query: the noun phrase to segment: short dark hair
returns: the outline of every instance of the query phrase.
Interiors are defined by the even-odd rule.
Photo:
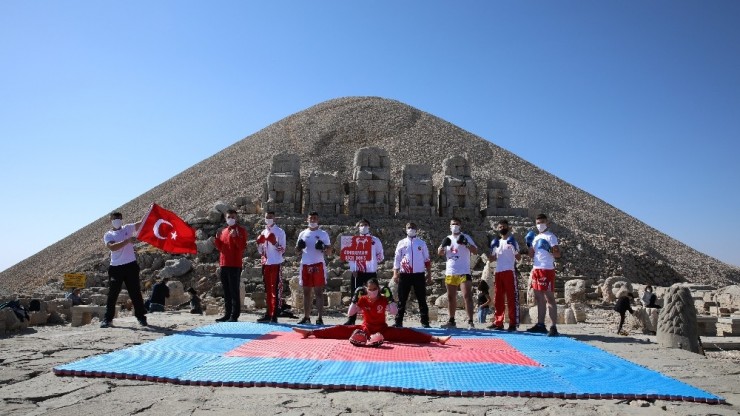
[[[365,286],[366,286],[371,283],[373,283],[379,287],[380,289],[380,285],[379,282],[377,278],[371,278],[366,281]]]
[[[169,282],[169,277],[165,277],[161,279],[162,283],[166,283]]]
[[[459,223],[457,224],[462,224],[462,221],[457,217],[452,217],[450,220],[450,222],[454,222],[452,221]]]
[[[121,213],[116,211],[111,213],[110,216],[111,219],[122,219],[122,217],[123,217]]]
[[[406,224],[406,228],[409,228],[418,229],[417,225],[415,225],[417,224],[413,222],[409,222]]]
[[[507,226],[509,225],[509,221],[506,219],[502,219],[497,222],[497,225],[507,225]]]
[[[549,218],[543,213],[541,213],[536,216],[536,219],[542,220],[546,220]]]
[[[316,211],[312,211],[307,215],[310,216],[319,216],[319,213]]]
[[[478,289],[483,292],[484,291],[486,292],[490,290],[489,286],[485,280],[481,280],[478,285]]]
[[[189,287],[187,290],[187,292],[192,294],[195,295],[196,295],[196,291],[193,287]]]
[[[233,209],[228,209],[226,212],[227,216],[229,214],[237,215],[237,211]]]
[[[358,227],[359,225],[359,224],[363,223],[368,225],[369,227],[370,223],[366,218],[364,218],[360,219],[357,223]]]
[[[265,214],[272,215],[274,216],[275,214],[275,212],[273,211],[266,211]]]

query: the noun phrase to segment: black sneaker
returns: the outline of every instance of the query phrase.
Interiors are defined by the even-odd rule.
[[[559,334],[555,325],[552,325],[547,333],[547,336],[550,337],[557,337]]]
[[[225,316],[220,318],[215,319],[216,322],[225,322],[229,320],[229,317]]]
[[[229,322],[238,322],[238,318],[234,317],[230,318],[226,321]]]
[[[500,330],[504,330],[504,326],[502,325],[490,324],[492,325],[490,325],[486,327],[487,329]]]
[[[257,323],[265,323],[270,322],[271,318],[269,315],[264,315],[264,316],[256,320]]]
[[[449,319],[448,322],[442,325],[441,324],[441,328],[456,328],[456,323],[454,319]]]
[[[348,319],[342,324],[345,325],[355,325],[356,323],[356,315],[355,315],[348,317]]]
[[[548,333],[547,329],[543,323],[539,323],[527,329],[526,332],[533,333]]]
[[[316,321],[316,325],[324,325],[324,323],[322,317],[318,317]]]
[[[111,322],[107,320],[102,320],[100,324],[100,328],[109,328],[112,324]]]
[[[147,320],[146,317],[143,317],[138,319],[138,322],[140,325],[145,327],[148,326]]]
[[[472,330],[476,329],[475,328],[474,322],[473,320],[469,320],[467,325],[467,329]]]
[[[426,323],[422,323],[422,327],[425,328],[431,328],[430,324],[428,322]]]
[[[271,323],[276,323],[278,322],[278,318],[277,315],[275,315],[271,317],[270,320]]]
[[[397,328],[402,328],[404,324],[397,322],[393,324],[392,327]]]
[[[509,332],[516,332],[517,330],[517,329],[516,325],[509,325],[508,329],[506,330]],[[503,328],[504,327],[500,328],[503,329]]]
[[[307,324],[311,324],[311,321],[309,317],[305,317],[299,321],[298,324],[301,325]]]

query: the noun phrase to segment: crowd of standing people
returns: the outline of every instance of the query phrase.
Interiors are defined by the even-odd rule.
[[[489,294],[489,285],[481,280],[475,287],[471,271],[471,257],[481,251],[471,236],[463,231],[463,221],[457,217],[450,220],[450,232],[437,247],[436,254],[445,259],[445,286],[447,293],[449,319],[441,328],[456,328],[457,292],[461,292],[467,322],[465,328],[474,329],[476,305],[478,310],[478,324],[485,324],[491,310],[491,321],[487,329],[517,331],[519,324],[519,292],[517,264],[525,254],[532,259],[533,265],[529,283],[534,292],[538,310],[537,323],[526,332],[545,333],[549,336],[557,336],[557,312],[554,291],[555,261],[561,254],[557,237],[551,232],[548,217],[540,213],[536,218],[536,230],[530,230],[525,237],[526,249],[521,250],[508,221],[503,219],[496,223],[496,236],[484,252],[490,262],[495,262],[492,300]],[[348,260],[352,298],[346,322],[339,326],[317,330],[298,330],[306,337],[349,337],[352,342],[379,345],[384,339],[417,342],[446,342],[447,338],[430,338],[426,333],[403,329],[409,295],[413,289],[418,305],[421,327],[430,328],[429,309],[426,299],[427,286],[432,283],[432,260],[427,242],[420,238],[417,224],[409,221],[405,227],[406,237],[398,241],[394,252],[392,281],[396,283],[398,299],[394,299],[387,285],[381,290],[377,274],[378,264],[384,261],[382,241],[371,233],[371,224],[366,218],[356,224],[358,236],[368,237],[371,244],[369,258]],[[124,284],[129,292],[135,315],[142,326],[148,325],[146,312],[164,311],[164,302],[169,295],[166,278],[154,285],[150,298],[144,303],[140,290],[139,269],[133,247],[141,222],[124,224],[118,212],[111,214],[111,229],[104,235],[104,242],[111,251],[107,313],[100,327],[109,327],[114,317],[116,300]],[[334,253],[329,233],[321,229],[318,212],[310,212],[306,219],[307,227],[298,234],[294,249],[300,254],[299,283],[303,292],[302,316],[298,325],[310,324],[315,297],[316,315],[315,324],[323,325],[324,307],[323,294],[327,281],[326,257]],[[213,241],[219,253],[219,276],[224,292],[224,314],[216,322],[237,322],[241,313],[240,288],[244,257],[248,241],[247,229],[240,223],[236,210],[228,210],[225,214],[225,226],[217,231]],[[264,218],[265,226],[255,240],[261,261],[266,303],[265,315],[256,320],[260,323],[277,322],[282,310],[282,264],[287,244],[285,231],[277,225],[275,212],[267,211]],[[201,301],[194,289],[189,288],[191,313],[202,313]],[[395,315],[393,326],[384,327],[386,312]],[[363,325],[357,325],[357,312],[363,312]],[[544,326],[547,313],[552,323],[549,329]],[[477,287],[478,297],[473,296]]]

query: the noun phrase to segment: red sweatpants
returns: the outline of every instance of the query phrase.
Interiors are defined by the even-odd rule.
[[[431,335],[408,328],[400,328],[386,327],[377,332],[381,333],[386,341],[392,342],[411,343],[430,343],[432,339]],[[316,338],[331,339],[348,339],[356,329],[361,329],[366,332],[368,336],[373,335],[362,325],[339,325],[311,331]]]
[[[282,292],[281,264],[275,264],[273,265],[263,265],[262,270],[263,280],[265,288],[266,297],[267,316],[277,316],[281,313]]]
[[[502,326],[504,322],[505,310],[505,301],[508,305],[509,313],[509,325],[518,325],[519,321],[519,313],[518,286],[516,277],[513,271],[509,270],[495,273],[494,312],[493,324],[497,326]]]

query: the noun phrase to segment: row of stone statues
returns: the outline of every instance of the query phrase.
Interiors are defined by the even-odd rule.
[[[397,213],[401,217],[423,217],[432,216],[474,218],[482,215],[491,216],[495,215],[528,216],[527,208],[510,208],[510,194],[504,181],[487,181],[487,207],[481,212],[476,184],[471,175],[471,170],[467,159],[461,156],[452,156],[444,160],[444,177],[440,190],[435,189],[430,165],[405,164],[402,169],[401,182],[397,189],[391,177],[390,158],[386,150],[375,147],[366,147],[355,151],[351,182],[344,183],[337,173],[310,172],[305,191],[301,183],[300,160],[298,154],[280,153],[273,157],[263,194],[264,208],[272,211],[298,214],[315,211],[323,216],[352,215],[360,217],[391,216]]]

